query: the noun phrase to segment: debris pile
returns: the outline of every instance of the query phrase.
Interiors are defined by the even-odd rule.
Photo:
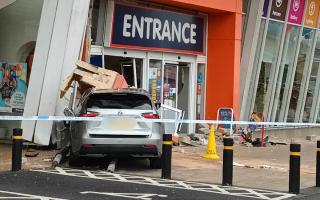
[[[71,86],[73,81],[77,81],[79,85],[78,86],[78,90],[81,94],[89,88],[93,88],[97,90],[112,89],[117,89],[128,88],[128,85],[124,77],[118,73],[114,71],[95,66],[85,62],[81,61],[77,61],[76,64],[77,68],[73,72],[73,73],[68,76],[66,81],[63,85],[60,92],[60,99],[64,96]]]

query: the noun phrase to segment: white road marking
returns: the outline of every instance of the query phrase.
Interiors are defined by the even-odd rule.
[[[8,191],[4,191],[0,190],[0,199],[23,199],[40,200],[68,200],[66,199],[55,198],[42,196],[28,194],[13,192]],[[5,195],[9,195],[10,196],[5,196]]]
[[[79,192],[82,194],[96,194],[108,196],[113,196],[129,198],[134,199],[148,200],[152,200],[152,197],[162,197],[164,198],[169,196],[165,195],[158,194],[142,193],[116,193],[102,192],[86,191],[84,192]]]
[[[33,170],[33,171],[49,173],[54,174],[64,175],[76,177],[83,177],[95,179],[113,181],[131,183],[164,187],[181,189],[213,193],[229,195],[236,196],[248,197],[252,198],[270,200],[280,200],[289,198],[295,196],[294,194],[264,190],[256,189],[252,189],[237,187],[233,187],[218,185],[202,183],[187,181],[181,181],[169,180],[157,178],[145,177],[130,175],[126,175],[111,173],[104,171],[83,170],[77,169],[63,168],[57,167],[52,170]]]

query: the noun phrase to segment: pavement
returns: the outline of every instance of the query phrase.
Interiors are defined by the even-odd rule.
[[[0,173],[1,182],[0,183],[0,199],[50,199],[55,200],[70,199],[75,199],[79,200],[84,199],[130,199],[153,200],[169,199],[198,200],[216,199],[223,200],[232,200],[259,199],[274,200],[287,199],[295,195],[285,193],[256,189],[252,189],[237,187],[233,187],[209,184],[196,182],[167,180],[155,178],[109,173],[101,170],[89,170],[62,168],[58,167],[50,170],[20,171],[21,172],[4,172]]]
[[[236,186],[257,188],[287,192],[288,190],[288,173],[289,151],[289,145],[277,145],[264,148],[252,147],[248,147],[241,145],[236,145],[234,149],[234,177],[233,182]],[[192,147],[182,146],[173,148],[172,173],[173,179],[187,181],[196,181],[213,184],[221,184],[222,176],[222,157],[218,160],[209,160],[202,157],[206,150],[205,146]],[[315,185],[315,142],[301,140],[302,147],[301,174],[301,187],[302,189],[311,187]],[[161,170],[150,169],[148,160],[130,159],[120,159],[116,169],[116,173],[154,177],[160,177]],[[40,154],[35,157],[25,157],[26,150],[24,150],[23,164],[22,169],[47,169],[51,167],[51,161],[55,153],[53,150],[36,150]],[[0,145],[0,171],[8,171],[11,167],[11,145]],[[80,167],[84,169],[100,169],[104,170],[110,160],[103,158],[86,158]],[[218,143],[218,155],[222,156],[222,145]],[[69,167],[66,162],[62,167]]]
[[[284,193],[288,191],[288,179],[289,145],[280,145],[270,146],[263,148],[240,145],[235,145],[234,150],[234,172],[233,185],[243,188],[258,188],[262,190],[267,190],[280,192]],[[217,147],[217,152],[221,159],[215,160],[209,160],[202,157],[206,150],[206,146],[181,146],[173,148],[172,171],[172,179],[186,182],[190,181],[213,185],[217,185],[221,184],[222,177],[222,144],[218,142]],[[315,185],[315,175],[316,141],[305,141],[305,135],[320,135],[320,129],[311,128],[307,129],[277,130],[267,134],[275,138],[282,134],[287,137],[287,142],[293,141],[302,144],[301,161],[301,193],[306,196],[298,196],[302,198],[312,198],[313,194],[318,194],[318,190],[312,187]],[[120,159],[116,168],[116,173],[123,175],[160,178],[161,170],[150,169],[148,160],[130,159]],[[24,149],[22,161],[23,161],[22,169],[27,170],[50,170],[52,159],[57,151],[47,149],[37,149],[38,155],[34,157],[25,157],[27,149]],[[86,158],[78,169],[85,170],[100,170],[105,171],[106,167],[110,160],[106,158]],[[7,144],[0,144],[0,171],[9,171],[11,167],[11,146]],[[68,164],[66,162],[60,166],[63,168],[69,168]],[[26,171],[26,174],[35,173]],[[7,177],[11,173],[6,173]],[[33,180],[37,182],[41,180]],[[16,190],[12,192],[20,192]],[[47,176],[51,179],[50,175]]]

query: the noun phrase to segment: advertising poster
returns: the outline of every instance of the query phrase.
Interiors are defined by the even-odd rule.
[[[160,103],[161,99],[161,95],[160,97],[161,91],[161,69],[159,68],[150,68],[149,71],[149,94],[151,95],[151,99],[156,103]]]
[[[270,18],[283,21],[285,20],[286,10],[287,10],[288,0],[274,0],[271,5]]]
[[[318,20],[319,10],[320,2],[315,0],[308,0],[307,3],[305,17],[304,21],[304,25],[309,27],[316,28],[318,24]]]
[[[19,113],[23,112],[25,101],[27,89],[26,81],[27,73],[27,63],[0,63],[1,68],[0,71],[0,112],[8,112]]]
[[[288,22],[301,25],[303,17],[303,15],[305,4],[305,0],[292,0],[290,5],[288,17]]]

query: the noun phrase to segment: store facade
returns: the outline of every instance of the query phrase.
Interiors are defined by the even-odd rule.
[[[245,45],[243,51],[248,53],[242,56],[241,70],[250,72],[247,75],[242,77],[243,81],[241,112],[241,119],[248,119],[250,114],[255,111],[264,113],[268,121],[294,122],[320,122],[319,108],[320,96],[319,97],[320,83],[320,78],[319,61],[320,57],[319,34],[319,14],[320,0],[264,0],[262,1],[251,1],[246,30],[247,32],[244,41]]]
[[[75,61],[83,58],[95,65],[115,70],[124,75],[130,86],[147,90],[155,103],[162,103],[185,111],[184,119],[215,119],[219,107],[232,107],[238,115],[238,107],[241,37],[242,0],[213,0],[209,2],[205,0],[194,1],[190,0],[72,0],[35,0],[31,1],[19,0],[6,0],[0,2],[0,22],[1,26],[0,41],[0,63],[6,63],[4,68],[12,68],[22,69],[14,77],[18,79],[19,89],[23,90],[13,97],[15,101],[9,100],[5,92],[1,92],[1,100],[7,108],[0,108],[0,115],[22,115],[26,116],[63,115],[63,109],[69,105],[69,98],[59,98],[59,90],[62,83],[73,70]],[[7,122],[0,123],[9,133],[12,128],[21,126],[24,130],[24,139],[45,145],[49,143],[51,131],[55,129],[52,121],[45,122],[41,121],[16,121],[11,124]],[[193,132],[193,127],[185,127],[184,132]],[[26,87],[20,89],[23,80]]]
[[[241,22],[241,13],[236,11],[237,5],[241,10],[241,1],[233,1],[228,5],[222,5],[222,1],[213,2],[209,5],[190,1],[145,1],[113,1],[95,0],[93,6],[91,36],[92,40],[91,53],[91,63],[117,71],[125,76],[130,86],[146,89],[155,103],[160,103],[183,110],[185,119],[196,119],[215,118],[218,107],[231,107],[238,111],[237,98],[233,95],[237,95],[240,46],[239,26],[236,22]],[[229,7],[233,12],[222,13],[218,10],[219,6]],[[221,52],[218,45],[222,45],[230,50]],[[189,5],[194,5],[191,11]],[[222,30],[216,29],[220,26]]]

